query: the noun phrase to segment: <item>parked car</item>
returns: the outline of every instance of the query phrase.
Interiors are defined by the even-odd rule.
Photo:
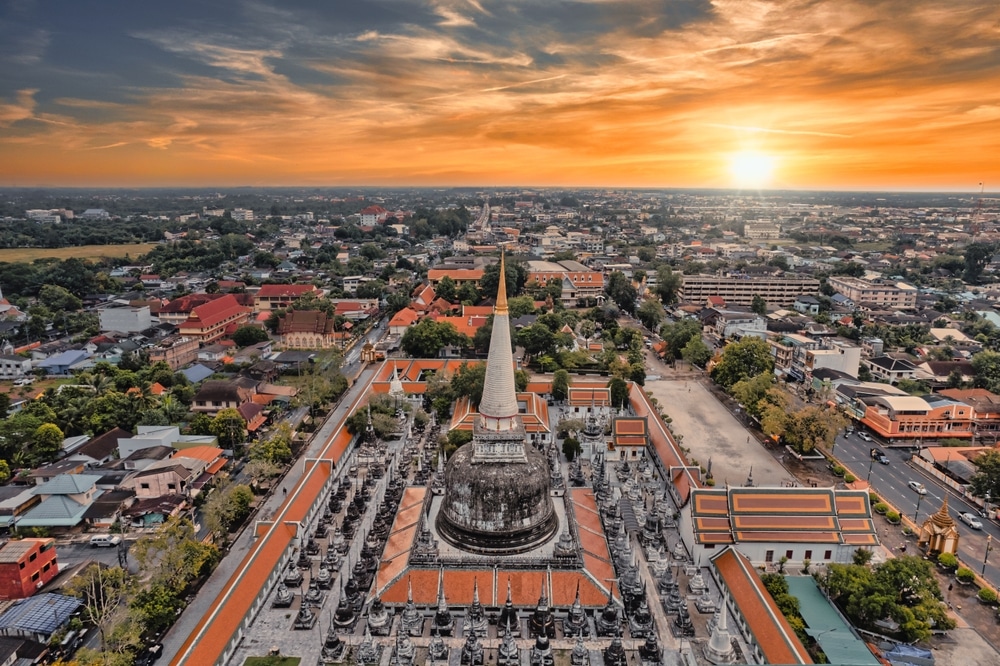
[[[858,436],[863,440],[867,442],[869,442],[873,441],[872,437],[866,432],[864,431],[858,431]]]
[[[90,540],[90,545],[96,547],[113,547],[118,545],[121,541],[121,537],[117,535],[106,535],[93,535]]]
[[[888,465],[890,462],[887,456],[876,448],[872,448],[870,452],[872,458],[881,464]]]
[[[974,514],[967,512],[959,514],[960,520],[965,523],[971,528],[977,530],[982,529],[982,523]]]
[[[924,485],[916,481],[909,481],[907,485],[912,490],[916,492],[921,495],[927,494],[927,491]]]

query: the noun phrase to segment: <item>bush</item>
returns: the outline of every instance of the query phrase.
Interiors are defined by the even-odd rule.
[[[844,477],[844,482],[849,484],[854,482],[858,479],[857,478],[856,476],[850,473],[846,473]]]
[[[961,582],[966,583],[970,583],[975,580],[975,576],[974,572],[970,568],[962,567],[957,570],[956,574],[956,578]]]
[[[707,478],[705,482],[706,486],[710,487],[714,487],[716,484],[716,482],[714,478]]]
[[[911,536],[915,533],[913,529],[907,525],[902,528],[902,533],[906,536]]]
[[[874,505],[875,504],[879,502],[879,498],[878,495],[874,492],[869,492],[869,498],[870,504]]]
[[[979,590],[977,597],[983,602],[990,604],[997,602],[998,597],[997,593],[993,590],[989,588],[983,588]]]
[[[958,563],[957,557],[950,553],[942,553],[938,556],[937,561],[939,565],[945,568],[952,568],[957,567]]]
[[[874,505],[873,509],[876,513],[885,515],[884,514],[889,510],[889,506],[883,502],[879,502]]]
[[[832,469],[832,473],[836,476],[841,477],[845,475],[846,471],[844,467],[840,465],[835,465]]]
[[[895,511],[889,511],[884,515],[888,521],[893,524],[898,524],[901,518],[899,513]]]

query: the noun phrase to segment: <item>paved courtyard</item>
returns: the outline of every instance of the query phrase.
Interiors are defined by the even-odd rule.
[[[651,371],[661,371],[663,378],[646,382],[645,389],[655,397],[672,420],[671,427],[675,435],[682,436],[681,445],[690,450],[689,459],[695,459],[705,467],[711,459],[712,473],[718,484],[743,485],[752,469],[754,485],[780,485],[794,481],[794,477],[777,462],[772,454],[755,439],[755,435],[745,428],[709,390],[695,379],[671,379],[665,366],[658,366],[649,362]]]

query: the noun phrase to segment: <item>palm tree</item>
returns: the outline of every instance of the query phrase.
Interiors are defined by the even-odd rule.
[[[184,420],[188,413],[189,409],[172,394],[165,394],[160,401],[160,408],[170,423],[178,423]]]

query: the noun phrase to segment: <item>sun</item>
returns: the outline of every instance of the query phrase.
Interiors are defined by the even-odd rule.
[[[729,169],[734,185],[740,189],[762,189],[770,185],[775,165],[775,160],[772,156],[756,151],[741,151],[730,156]]]

